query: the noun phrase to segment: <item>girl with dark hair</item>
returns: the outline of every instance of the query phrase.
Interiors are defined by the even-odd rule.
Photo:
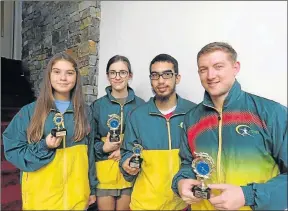
[[[92,203],[96,201],[95,190],[96,183],[95,172],[95,162],[93,150],[94,140],[94,123],[93,125],[89,107],[85,105],[83,98],[80,73],[78,71],[76,62],[68,55],[64,53],[57,53],[48,63],[44,76],[40,94],[36,101],[23,107],[15,116],[3,134],[3,139],[5,156],[7,160],[20,169],[23,210],[85,210]]]
[[[135,95],[133,89],[128,86],[128,82],[132,77],[131,65],[128,59],[123,56],[117,55],[109,59],[106,70],[107,78],[111,86],[106,87],[106,95],[98,99],[91,104],[94,119],[96,123],[95,144],[96,165],[97,177],[99,181],[96,191],[98,210],[129,210],[130,197],[132,189],[132,184],[126,181],[123,177],[119,169],[120,151],[120,147],[122,142],[125,129],[125,120],[129,112],[144,102],[145,101]],[[120,134],[118,139],[112,136],[118,133]],[[113,135],[108,132],[113,130]]]

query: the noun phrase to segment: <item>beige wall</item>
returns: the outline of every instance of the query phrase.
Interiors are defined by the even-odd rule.
[[[203,97],[203,89],[200,83],[197,71],[196,56],[201,47],[213,41],[227,41],[238,51],[241,68],[238,78],[244,90],[266,97],[287,105],[287,1],[275,2],[269,1],[265,2],[235,1],[208,2],[204,1],[137,1],[102,1],[101,12],[100,38],[101,42],[100,51],[98,97],[105,95],[104,89],[107,84],[105,68],[109,58],[116,54],[124,54],[130,59],[134,73],[134,78],[131,84],[137,94],[146,100],[152,95],[149,77],[149,64],[153,57],[160,53],[169,53],[178,60],[182,80],[177,89],[179,94],[199,104]]]

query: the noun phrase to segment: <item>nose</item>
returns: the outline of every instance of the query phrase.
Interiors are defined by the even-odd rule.
[[[161,76],[163,75],[161,75],[158,80],[158,83],[162,83],[161,84],[165,82],[165,79]]]
[[[210,80],[215,78],[216,74],[215,75],[216,71],[212,68],[210,69],[209,69],[207,74],[207,78]]]
[[[61,73],[60,78],[60,80],[66,80],[66,74],[65,73]]]
[[[120,71],[119,73],[116,73],[116,77],[114,77],[118,80],[121,79],[120,75]]]

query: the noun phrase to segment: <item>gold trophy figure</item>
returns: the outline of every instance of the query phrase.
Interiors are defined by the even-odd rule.
[[[63,113],[56,113],[53,119],[53,121],[56,126],[56,128],[53,128],[51,131],[52,136],[57,137],[66,136],[67,132],[67,130],[63,127],[64,123],[64,118],[62,114]]]

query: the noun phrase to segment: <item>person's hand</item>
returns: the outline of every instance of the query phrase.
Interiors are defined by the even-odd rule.
[[[110,152],[114,151],[118,149],[119,149],[121,142],[121,140],[117,142],[110,142],[110,133],[108,132],[106,140],[104,143],[103,147],[103,151],[107,153]]]
[[[135,156],[136,155],[132,155],[131,157],[126,159],[123,163],[122,166],[124,170],[125,171],[129,174],[131,175],[135,175],[139,173],[140,169],[141,168],[133,168],[129,166],[129,162],[133,156],[134,158]]]
[[[89,197],[88,206],[89,206],[94,203],[96,202],[96,195],[90,195]]]
[[[210,187],[208,188],[219,190],[223,192],[219,195],[215,196],[211,196],[209,200],[212,205],[218,210],[238,210],[245,205],[245,199],[244,194],[241,187],[227,184],[212,184],[207,186]]]
[[[47,147],[51,149],[56,148],[59,146],[63,138],[64,137],[56,137],[52,136],[51,132],[49,135],[47,135],[46,139],[45,139]]]
[[[121,159],[120,148],[116,150],[111,153],[108,157],[108,159],[112,159],[116,161],[119,161]]]
[[[195,186],[200,185],[201,183],[200,181],[192,179],[180,179],[178,183],[178,190],[180,197],[181,195],[182,200],[188,204],[190,204],[198,202],[202,200],[203,199],[199,198],[195,197],[192,191],[192,187]]]

